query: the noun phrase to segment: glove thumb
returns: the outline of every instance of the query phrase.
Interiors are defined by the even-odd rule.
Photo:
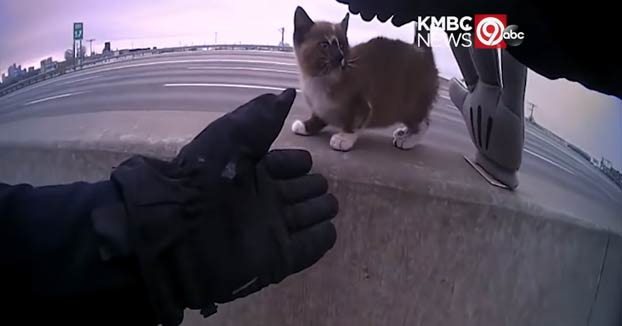
[[[281,131],[296,96],[296,90],[289,88],[278,95],[270,94],[265,94],[257,97],[211,123],[187,145],[183,147],[174,161],[181,165],[209,160],[220,162],[223,166],[232,160],[236,160],[240,156],[245,155],[258,159],[265,155]]]

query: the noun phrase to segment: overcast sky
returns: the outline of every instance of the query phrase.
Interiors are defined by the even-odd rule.
[[[313,19],[340,21],[347,12],[347,7],[334,0],[105,0],[0,0],[0,69],[5,73],[7,67],[14,62],[26,66],[38,66],[41,59],[48,56],[61,60],[64,50],[72,47],[72,24],[76,21],[84,21],[84,39],[94,39],[93,50],[101,52],[104,41],[111,41],[114,48],[190,45],[194,44],[213,43],[217,32],[219,43],[247,43],[278,44],[280,38],[279,27],[286,27],[286,42],[291,43],[293,28],[293,14],[297,5],[303,6]],[[622,169],[622,101],[589,91],[578,85],[564,81],[550,81],[531,74],[527,91],[527,99],[540,105],[536,115],[537,121],[580,146],[595,156],[605,156],[611,159],[617,168]],[[357,16],[351,16],[348,35],[352,43],[358,43],[379,35],[413,41],[413,25],[409,24],[399,28],[376,21],[364,22]],[[461,75],[448,48],[435,48],[436,60],[443,75],[448,77]]]
[[[316,1],[310,0],[295,1],[287,0],[256,1],[252,0],[145,0],[129,1],[109,0],[105,1],[71,0],[0,0],[0,35],[5,45],[0,50],[0,67],[5,67],[14,62],[23,63],[38,62],[42,56],[49,54],[61,56],[64,49],[71,48],[72,26],[73,21],[84,21],[84,39],[96,38],[93,48],[100,52],[104,41],[111,41],[113,48],[174,45],[196,43],[213,43],[217,32],[219,43],[230,42],[256,42],[276,45],[280,40],[279,27],[286,27],[286,42],[291,42],[293,27],[293,13],[297,5],[302,5],[313,17],[338,21],[347,13],[347,7],[331,0]],[[369,36],[380,34],[412,41],[413,25],[398,28],[377,22],[365,23],[356,15],[351,22],[350,37],[355,43],[366,40]]]

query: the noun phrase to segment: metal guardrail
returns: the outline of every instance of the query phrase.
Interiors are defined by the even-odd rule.
[[[110,62],[132,59],[138,56],[155,55],[167,53],[184,52],[207,50],[253,50],[283,52],[293,52],[293,47],[286,47],[266,45],[246,44],[221,44],[219,45],[205,45],[176,47],[156,49],[140,50],[120,50],[117,54],[98,57],[92,60],[87,59],[81,64],[64,67],[45,73],[40,74],[24,79],[17,81],[5,86],[0,86],[0,97],[8,94],[25,87],[72,72],[79,71]]]

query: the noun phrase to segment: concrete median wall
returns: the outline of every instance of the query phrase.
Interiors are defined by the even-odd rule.
[[[307,148],[314,154],[314,170],[329,177],[332,190],[340,201],[340,215],[336,220],[339,238],[336,247],[314,267],[256,295],[219,307],[219,313],[205,320],[195,312],[189,312],[184,325],[476,325],[612,325],[622,325],[622,239],[616,227],[585,223],[581,218],[558,212],[538,202],[526,199],[517,194],[488,187],[461,162],[459,155],[424,146],[407,153],[392,151],[386,139],[373,136],[363,140],[356,151],[344,154],[328,150],[326,136],[311,138],[295,137],[284,131],[276,146]],[[17,140],[7,138],[25,125],[9,126],[0,131],[0,181],[11,183],[29,182],[37,185],[99,180],[108,176],[112,168],[134,153],[170,158],[213,116],[187,117],[189,125],[162,133],[170,137],[157,139],[122,125],[128,117],[118,117],[120,129],[133,130],[132,136],[108,131],[96,136],[56,130],[45,137],[25,136]],[[154,126],[153,121],[142,121],[144,125]],[[100,118],[93,120],[108,126]],[[35,122],[48,125],[50,121]]]

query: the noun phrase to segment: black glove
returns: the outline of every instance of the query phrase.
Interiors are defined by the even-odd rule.
[[[339,2],[348,5],[349,11],[353,14],[359,14],[364,21],[371,21],[375,16],[380,22],[385,22],[390,19],[392,24],[399,27],[412,21],[416,21],[418,15],[450,15],[456,12],[460,5],[458,1],[419,1],[397,0],[336,0]]]
[[[184,148],[171,163],[138,156],[130,159],[117,168],[112,177],[121,190],[125,200],[128,217],[130,246],[138,258],[146,285],[159,321],[165,325],[178,325],[182,321],[184,308],[201,309],[204,316],[216,312],[215,303],[224,303],[248,295],[310,266],[319,260],[335,244],[336,232],[331,220],[338,211],[337,202],[333,195],[327,193],[328,183],[321,175],[309,175],[312,163],[310,154],[302,150],[279,150],[266,153],[282,127],[296,94],[291,88],[278,96],[264,94],[212,123]]]

